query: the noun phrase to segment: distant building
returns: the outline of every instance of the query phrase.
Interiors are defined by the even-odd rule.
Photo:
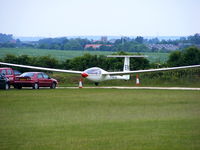
[[[107,42],[107,36],[102,36],[101,39],[102,42]]]
[[[179,49],[179,46],[178,46],[171,44],[147,44],[146,46],[150,49],[156,49],[160,50],[164,49],[169,50],[175,50]]]
[[[17,42],[18,41],[14,39],[9,42],[16,44]]]
[[[109,42],[111,43],[115,43],[117,39],[110,39]]]
[[[85,49],[90,48],[90,47],[96,49],[103,45],[104,44],[86,44],[85,47]]]
[[[98,44],[86,44],[84,48],[87,49],[87,48],[91,48],[96,49],[101,47],[102,46],[106,46],[111,47],[112,45]]]

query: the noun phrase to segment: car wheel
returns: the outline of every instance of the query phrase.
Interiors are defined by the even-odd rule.
[[[7,90],[11,87],[10,86],[8,82],[7,84],[6,82],[5,87],[4,89]]]
[[[51,89],[55,89],[56,87],[56,83],[54,81],[50,87]]]
[[[95,82],[95,85],[98,86],[100,84],[97,82]]]
[[[38,83],[34,83],[33,88],[34,89],[39,89],[39,87]]]

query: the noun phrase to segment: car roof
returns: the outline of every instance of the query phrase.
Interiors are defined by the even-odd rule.
[[[41,73],[45,73],[43,72],[23,72],[26,73],[32,73],[36,74]]]
[[[0,68],[0,70],[7,69],[11,69],[13,68],[4,67],[2,68]]]

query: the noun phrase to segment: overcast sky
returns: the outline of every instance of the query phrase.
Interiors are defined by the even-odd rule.
[[[15,36],[49,36],[53,37],[60,36],[72,36],[95,35],[137,36],[183,36],[192,35],[195,33],[200,33],[200,0],[0,0],[0,33],[12,34]]]

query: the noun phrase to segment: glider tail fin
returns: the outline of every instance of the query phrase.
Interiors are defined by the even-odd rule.
[[[140,57],[138,58],[143,57],[148,57],[144,55],[109,55],[106,57],[120,57],[124,58],[124,63],[123,72],[131,71],[130,70],[130,58],[132,57],[136,58]],[[124,75],[122,76],[124,80],[129,80],[130,79],[130,75]]]
[[[124,60],[124,65],[123,70],[124,72],[129,71],[130,71],[130,57],[126,57],[125,55]],[[123,77],[125,80],[129,80],[130,79],[130,75],[123,75]]]

